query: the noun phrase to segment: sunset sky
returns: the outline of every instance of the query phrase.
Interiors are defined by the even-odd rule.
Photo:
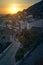
[[[11,14],[19,12],[17,11],[22,11],[22,10],[27,8],[36,3],[40,1],[41,0],[0,0],[0,14],[9,14],[7,13]]]

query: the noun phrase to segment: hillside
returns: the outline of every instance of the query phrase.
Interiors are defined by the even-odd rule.
[[[43,18],[43,1],[41,1],[33,5],[26,10],[27,14],[27,15],[31,14],[35,17],[38,17]]]

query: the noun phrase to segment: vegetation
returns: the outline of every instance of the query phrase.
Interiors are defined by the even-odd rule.
[[[4,43],[0,43],[0,53],[2,53],[11,43],[12,42],[8,42]]]
[[[1,53],[11,44],[11,40],[10,42],[9,37],[11,35],[8,35],[12,32],[8,32],[11,30],[7,29],[3,28],[5,29],[0,29],[0,53]]]
[[[39,38],[43,37],[37,33],[38,34],[35,33],[34,35],[31,31],[30,29],[30,31],[26,30],[23,31],[18,34],[18,38],[21,43],[22,47],[18,49],[18,50],[15,57],[17,62],[19,60],[22,58],[23,58],[24,54],[29,50],[33,48],[33,47],[37,45],[37,43],[38,43],[42,40]]]

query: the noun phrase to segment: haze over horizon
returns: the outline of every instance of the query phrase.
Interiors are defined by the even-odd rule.
[[[42,0],[29,0],[31,1],[27,0],[2,0],[4,1],[0,0],[0,14],[13,14],[18,12],[19,11],[23,11],[21,10],[26,9],[32,5]]]

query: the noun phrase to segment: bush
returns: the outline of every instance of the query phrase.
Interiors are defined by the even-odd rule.
[[[22,44],[23,46],[26,42],[26,38],[24,36],[20,36],[19,40]]]
[[[27,51],[31,49],[36,45],[37,45],[38,42],[39,44],[39,40],[42,36],[38,34],[37,35],[32,33],[30,32],[32,31],[24,30],[24,32],[23,30],[19,36],[19,38],[18,38],[21,43],[22,46],[23,44],[23,48],[19,48],[17,52],[15,58],[16,56],[16,61],[20,60]]]
[[[15,57],[17,62],[19,60],[22,58],[24,54],[23,48],[19,48],[17,52]]]

